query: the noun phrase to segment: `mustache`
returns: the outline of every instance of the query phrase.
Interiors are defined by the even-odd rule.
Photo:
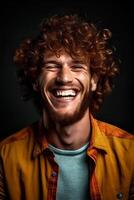
[[[80,82],[79,84],[79,80],[77,83],[67,82],[58,82],[54,80],[52,80],[47,84],[47,89],[48,87],[49,91],[59,89],[63,90],[68,89],[73,89],[79,91],[83,89],[84,88],[82,84]],[[40,78],[38,82],[39,82],[39,84],[40,90],[41,88],[43,89],[45,85],[45,79],[41,78]]]

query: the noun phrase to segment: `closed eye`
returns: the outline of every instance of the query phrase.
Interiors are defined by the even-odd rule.
[[[72,70],[78,71],[82,70],[86,70],[88,68],[84,65],[78,64],[74,65],[71,66]]]
[[[60,65],[52,64],[46,64],[45,67],[46,70],[55,71],[60,68]]]

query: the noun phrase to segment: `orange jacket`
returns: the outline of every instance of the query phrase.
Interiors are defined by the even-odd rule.
[[[54,161],[54,155],[48,148],[48,144],[45,137],[43,127],[40,123],[36,123],[31,126],[25,128],[1,142],[0,147],[0,200],[8,199],[11,200],[56,200],[56,194],[58,174],[58,165]],[[87,152],[92,167],[90,169],[90,182],[89,191],[91,195],[91,200],[112,200],[121,199],[125,200],[129,199],[134,200],[134,136],[112,125],[97,120],[91,117],[92,131],[92,137]]]

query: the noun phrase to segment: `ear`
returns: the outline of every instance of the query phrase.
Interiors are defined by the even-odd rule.
[[[38,82],[36,80],[36,82],[32,84],[33,88],[34,91],[38,91]]]
[[[91,91],[95,91],[97,87],[98,80],[98,76],[95,74],[93,74],[91,78]]]

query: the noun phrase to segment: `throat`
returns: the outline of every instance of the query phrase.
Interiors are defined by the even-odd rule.
[[[53,128],[49,128],[48,132],[47,137],[48,142],[54,146],[61,149],[75,150],[80,148],[85,145],[85,144],[89,142],[91,133],[91,127],[90,122],[89,113],[86,113],[84,117],[80,120],[72,125],[64,126],[59,123],[55,123],[55,125]]]

